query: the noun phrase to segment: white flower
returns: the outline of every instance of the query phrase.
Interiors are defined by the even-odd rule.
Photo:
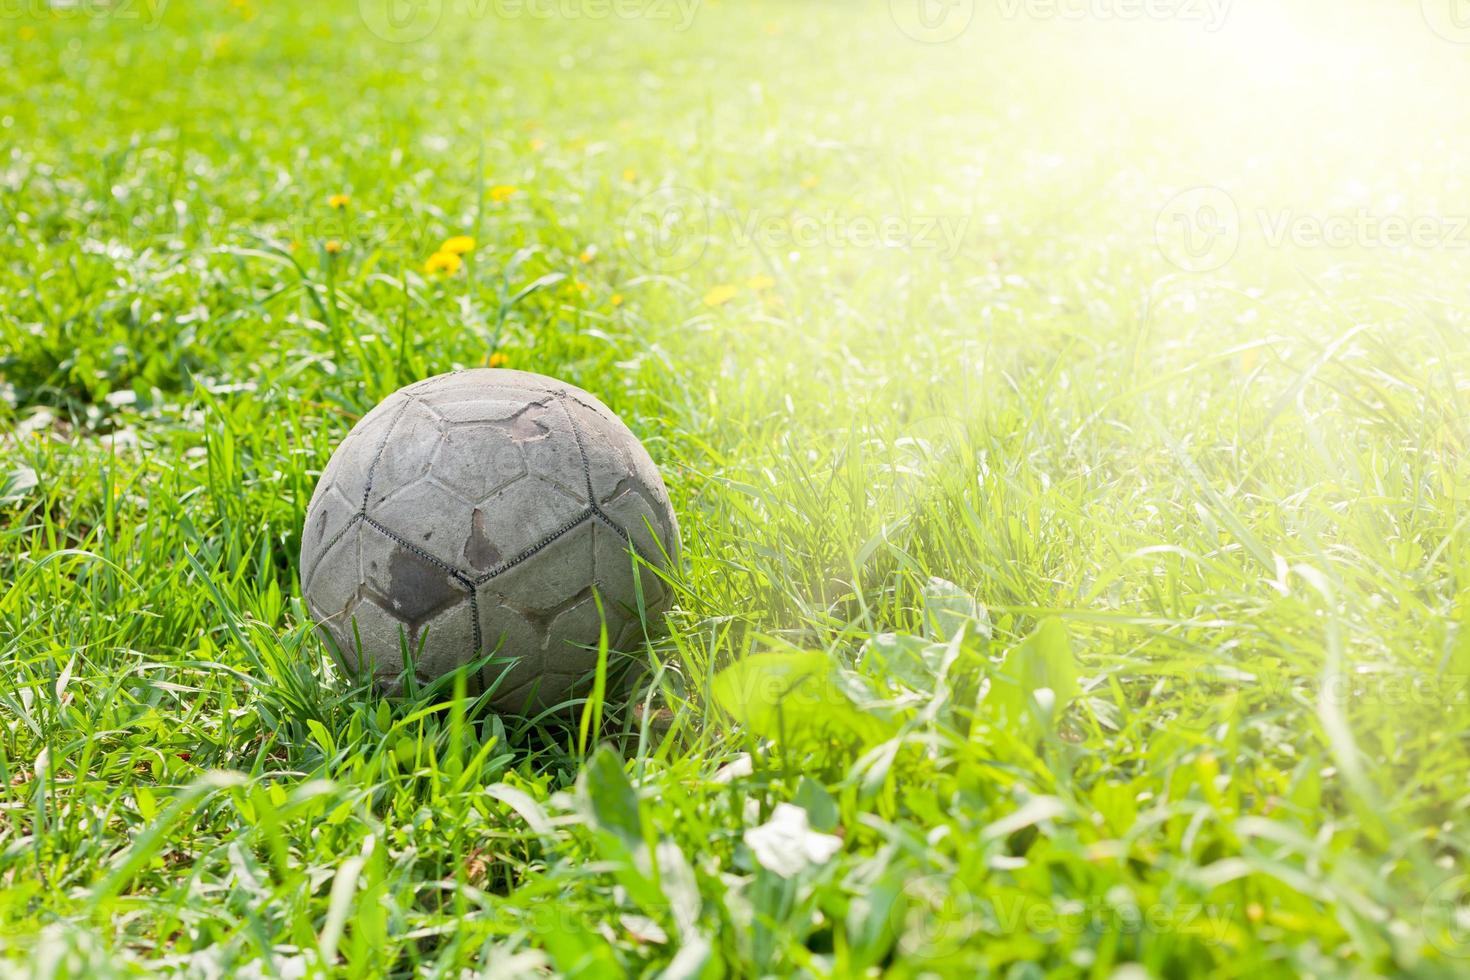
[[[805,810],[792,804],[780,803],[776,807],[770,820],[764,824],[746,831],[744,840],[760,865],[784,878],[792,877],[809,867],[826,863],[841,847],[842,841],[837,837],[811,830]]]

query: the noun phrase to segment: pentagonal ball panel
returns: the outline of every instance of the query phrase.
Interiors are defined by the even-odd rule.
[[[539,544],[551,541],[576,521],[589,515],[589,509],[584,502],[569,495],[563,488],[535,474],[530,474],[525,478],[508,485],[477,504],[472,510],[470,534],[464,560],[480,575],[491,575],[511,560]]]
[[[303,583],[309,583],[320,565],[322,556],[332,549],[360,515],[360,500],[348,500],[337,486],[323,482],[316,493],[303,530],[303,558],[301,569]]]
[[[383,401],[360,420],[352,429],[329,461],[323,475],[323,481],[337,487],[344,497],[361,507],[366,494],[374,461],[386,444],[391,430],[410,401],[404,395],[395,393]]]
[[[360,538],[362,589],[376,596],[379,604],[408,625],[416,627],[465,597],[471,589],[461,573],[411,543],[368,519]]]
[[[590,484],[597,507],[628,534],[643,556],[650,561],[662,562],[662,553],[667,552],[671,560],[677,561],[679,546],[677,526],[664,484],[648,453],[627,428],[600,404],[575,400],[569,405],[582,437],[584,450],[588,459]]]

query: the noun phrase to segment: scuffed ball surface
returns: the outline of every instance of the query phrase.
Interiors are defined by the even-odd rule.
[[[402,683],[404,645],[412,652],[416,679],[427,682],[490,654],[518,659],[513,667],[492,662],[470,680],[484,690],[498,682],[491,703],[513,712],[555,705],[579,693],[594,666],[603,616],[612,650],[629,651],[642,639],[637,587],[651,625],[672,598],[658,575],[635,565],[634,554],[655,567],[667,568],[678,556],[678,525],[659,473],[643,446],[615,415],[590,394],[554,379],[518,371],[479,369],[437,376],[400,389],[363,417],[333,454],[314,492],[305,523],[300,564],[303,594],[339,661],[351,673],[369,672],[391,693]]]

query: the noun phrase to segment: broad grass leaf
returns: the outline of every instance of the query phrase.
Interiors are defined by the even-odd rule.
[[[903,897],[905,885],[910,879],[918,876],[910,866],[891,867],[876,881],[865,887],[860,894],[854,896],[846,911],[845,926],[849,952],[856,968],[865,969],[877,966],[888,955],[894,944],[896,927],[900,926],[903,909],[900,902]]]
[[[882,633],[871,637],[862,647],[860,658],[864,664],[872,664],[876,672],[916,691],[932,693],[935,689],[947,649],[945,645],[917,636],[895,633]]]
[[[820,832],[830,832],[836,829],[840,816],[838,802],[824,786],[808,777],[803,775],[793,799],[794,803],[806,811],[811,827]]]
[[[869,799],[879,793],[887,783],[893,766],[904,741],[900,736],[888,740],[865,753],[853,766],[849,776],[857,776],[861,799]]]
[[[669,913],[681,937],[688,940],[696,937],[698,920],[702,904],[695,872],[676,842],[665,838],[657,844],[654,852],[658,870],[661,889],[668,903]]]
[[[984,827],[980,834],[980,838],[986,841],[1000,839],[1032,826],[1066,815],[1069,811],[1062,801],[1052,796],[1035,796],[1026,801],[1014,812]]]
[[[318,940],[318,949],[323,963],[330,963],[336,960],[337,950],[354,904],[359,877],[366,863],[365,854],[345,860],[338,869],[331,888],[327,915]],[[364,842],[364,852],[370,852],[375,839],[369,835]]]
[[[991,626],[987,609],[961,587],[942,578],[930,577],[922,591],[924,630],[931,640],[946,641],[970,624],[978,637],[989,639],[991,635]]]
[[[613,864],[613,875],[634,902],[654,920],[672,920],[686,951],[680,959],[680,976],[710,976],[709,940],[699,932],[698,923],[702,902],[695,871],[675,841],[664,839],[650,849],[647,829],[636,791],[623,770],[622,761],[611,748],[602,745],[578,776],[577,791],[580,808],[593,829],[602,856]],[[566,942],[551,950],[559,968],[566,962],[591,957],[600,964],[603,949]],[[529,806],[540,812],[533,800],[505,786],[493,794],[502,800]],[[543,813],[531,824],[543,823],[550,829]]]
[[[598,931],[582,928],[558,927],[541,930],[537,937],[549,954],[558,974],[567,977],[600,979],[607,977],[616,977],[624,975],[623,969],[610,943]]]
[[[328,757],[334,756],[336,750],[335,742],[327,728],[320,722],[314,719],[307,719],[307,726],[313,738]]]
[[[883,720],[857,707],[850,678],[844,678],[831,658],[824,652],[760,653],[742,659],[721,672],[712,683],[712,695],[722,709],[757,736],[790,745],[833,740],[871,743],[881,740],[889,727]]]
[[[656,914],[664,908],[666,900],[656,881],[651,853],[637,794],[623,769],[622,761],[614,750],[604,745],[599,747],[578,776],[576,784],[578,807],[591,829],[601,856],[612,863],[614,876],[633,900],[646,910]]]
[[[554,829],[546,813],[539,803],[526,792],[502,782],[487,785],[484,790],[487,795],[506,804],[524,820],[533,832],[542,836],[552,836]]]
[[[542,275],[517,291],[506,303],[506,307],[513,306],[520,301],[536,292],[554,285],[567,278],[565,273],[555,272]]]
[[[1063,709],[1081,693],[1075,658],[1067,629],[1062,621],[1053,617],[1044,620],[1030,636],[1009,651],[1000,669],[992,678],[982,706],[992,723],[999,726],[1021,727],[1030,736],[1038,738],[1055,728],[1055,722]]]
[[[18,503],[32,490],[38,486],[38,480],[37,473],[33,468],[22,466],[0,475],[0,504]]]
[[[659,976],[659,980],[710,980],[725,976],[722,960],[716,956],[711,942],[705,935],[697,934],[685,939],[677,953]]]
[[[577,790],[584,814],[595,828],[610,834],[630,849],[644,845],[645,841],[637,794],[624,772],[622,761],[613,749],[604,745],[599,747],[577,778]]]

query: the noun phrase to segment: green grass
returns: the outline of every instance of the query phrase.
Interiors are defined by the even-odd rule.
[[[1350,59],[1278,58],[1247,72],[1188,25],[1025,19],[988,10],[947,45],[910,41],[882,3],[703,2],[691,17],[539,18],[455,0],[422,40],[382,41],[347,0],[275,6],[202,1],[154,7],[7,10],[0,26],[0,794],[0,954],[15,973],[96,977],[169,969],[205,975],[486,975],[1138,976],[1455,975],[1465,969],[1470,737],[1470,328],[1464,240],[1422,247],[1271,245],[1257,215],[1463,215],[1463,109],[1466,67],[1410,5],[1291,8],[1316,37],[1359,45]],[[669,637],[652,648],[660,680],[636,706],[609,704],[596,732],[494,716],[468,701],[381,702],[334,674],[303,613],[295,564],[306,501],[333,447],[357,417],[401,384],[491,356],[589,388],[629,421],[665,473],[686,542]],[[1247,227],[1233,260],[1182,272],[1155,238],[1159,212],[1179,189],[1225,187]],[[425,278],[423,260],[456,233],[479,241],[459,276]],[[767,841],[799,823],[783,803],[806,813],[808,850],[781,858]],[[870,240],[886,221],[897,248]]]

